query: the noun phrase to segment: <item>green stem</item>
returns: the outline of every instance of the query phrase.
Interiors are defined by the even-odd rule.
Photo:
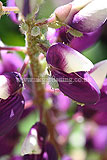
[[[34,23],[33,22],[31,23],[32,22],[28,23],[29,29],[26,35],[27,47],[27,53],[29,56],[30,60],[30,64],[32,72],[32,74],[34,81],[33,87],[34,91],[34,102],[39,109],[40,113],[40,121],[42,121],[43,115],[43,107],[45,99],[45,93],[44,86],[41,82],[37,82],[37,78],[40,78],[41,76],[41,66],[38,59],[39,53],[38,47],[36,46],[37,42],[37,37],[32,36],[31,34],[31,30],[34,26]]]

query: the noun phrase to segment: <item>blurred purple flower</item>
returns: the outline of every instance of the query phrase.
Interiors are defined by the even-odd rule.
[[[54,96],[53,101],[54,104],[56,109],[57,109],[62,112],[65,112],[69,109],[71,102],[70,98],[69,98],[62,93],[60,93],[56,96]]]
[[[33,0],[19,0],[21,1],[17,0],[7,0],[7,6],[10,7],[8,6],[12,7],[12,6],[16,7],[17,6],[20,10],[20,11],[24,17],[26,17],[30,14],[36,15],[39,10],[39,7],[37,1]],[[18,17],[16,13],[12,12],[10,14],[11,19],[16,23],[19,23]]]
[[[61,160],[72,160],[71,157],[70,157],[66,155],[64,155]]]
[[[67,122],[59,122],[56,126],[56,131],[58,132],[59,136],[67,137],[69,135],[70,131],[70,127]]]
[[[21,56],[20,58],[17,54],[13,53],[8,53],[4,52],[2,53],[1,54],[1,58],[2,58],[0,62],[0,74],[2,74],[6,72],[13,72],[17,71],[21,68],[23,64],[23,59],[22,61]]]

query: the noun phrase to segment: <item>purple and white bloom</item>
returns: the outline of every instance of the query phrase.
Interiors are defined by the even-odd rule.
[[[75,50],[63,44],[59,43],[56,44],[50,47],[47,53],[47,57],[46,58],[49,65],[50,63],[51,69],[52,67],[51,72],[53,77],[57,80],[59,85],[59,89],[66,95],[72,99],[78,102],[86,104],[94,104],[99,101],[100,96],[100,92],[98,87],[96,83],[92,77],[87,73],[93,66],[92,62],[84,56]]]
[[[0,75],[0,124],[1,122],[0,129],[0,135],[3,135],[7,133],[15,126],[22,114],[23,113],[25,101],[22,94],[20,92],[23,86],[23,82],[21,76],[18,72],[7,72]]]
[[[18,72],[6,72],[8,73],[4,73],[3,75],[0,75],[0,98],[2,99],[6,99],[11,95],[12,95],[17,92],[17,91],[23,87],[23,84],[21,76]]]
[[[27,137],[26,137],[24,142],[22,146],[21,153],[22,155],[31,154],[37,154],[37,155],[42,153],[42,149],[45,143],[46,139],[48,135],[48,132],[46,126],[40,122],[38,122],[34,125],[33,125],[28,134]]]
[[[92,32],[99,28],[106,20],[107,18],[107,9],[106,0],[101,1],[95,0],[83,0],[81,3],[81,0],[74,0],[74,1],[70,3],[63,6],[59,7],[55,10],[54,15],[58,20],[65,23],[82,32]]]
[[[107,17],[107,5],[106,0],[99,1],[97,0],[93,0],[92,2],[87,5],[87,6],[82,9],[75,15],[74,16],[72,21],[71,24],[74,28],[82,32],[91,32],[97,29],[106,21]]]
[[[31,154],[33,155],[28,154],[23,156],[15,156],[10,158],[9,160],[58,160],[58,156],[56,151],[54,147],[50,142],[46,142],[45,146],[44,144],[44,149],[43,149],[41,154],[35,155],[37,154]]]

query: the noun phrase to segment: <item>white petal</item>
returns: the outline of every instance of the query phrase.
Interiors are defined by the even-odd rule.
[[[95,65],[94,67],[90,72],[91,77],[94,79],[97,84],[99,88],[102,88],[103,83],[105,78],[106,78],[107,72],[107,60],[103,60],[105,61],[102,61],[96,64]]]
[[[0,75],[0,98],[3,99],[7,99],[9,97],[8,88],[9,90],[7,79],[4,75]]]
[[[85,30],[83,31],[89,32],[93,31],[99,27],[106,21],[107,17],[107,0],[94,0],[90,3],[76,14],[74,17],[74,20],[73,21],[77,23],[77,28],[78,30],[80,26],[81,30],[80,28],[81,32],[82,30],[81,29]]]
[[[78,51],[71,49],[71,51],[66,53],[65,51],[61,54],[64,54],[64,56],[66,64],[64,70],[64,71],[68,73],[82,71],[90,71],[90,68],[91,70],[94,66],[92,62],[87,58],[78,52]]]
[[[37,133],[36,129],[32,128],[30,131],[30,132],[27,137],[26,137],[24,142],[22,146],[21,153],[21,155],[32,154],[41,154],[42,151],[38,143],[38,140]]]
[[[66,23],[67,23],[73,18],[74,14],[78,12],[87,5],[94,0],[73,0],[75,1],[71,2],[72,7],[68,16],[66,19]]]

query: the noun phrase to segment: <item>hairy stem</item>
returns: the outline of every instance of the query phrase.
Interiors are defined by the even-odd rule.
[[[30,60],[30,64],[32,72],[32,75],[34,79],[33,89],[34,91],[34,101],[37,107],[39,108],[40,112],[40,121],[42,121],[43,115],[43,107],[45,99],[45,93],[44,86],[41,82],[37,82],[37,78],[40,78],[41,76],[41,66],[39,62],[38,55],[39,57],[39,52],[38,48],[36,44],[37,44],[37,37],[31,35],[31,31],[34,26],[33,20],[32,22],[28,23],[30,22],[27,22],[29,27],[29,29],[26,36],[27,46],[27,53],[29,56]]]

